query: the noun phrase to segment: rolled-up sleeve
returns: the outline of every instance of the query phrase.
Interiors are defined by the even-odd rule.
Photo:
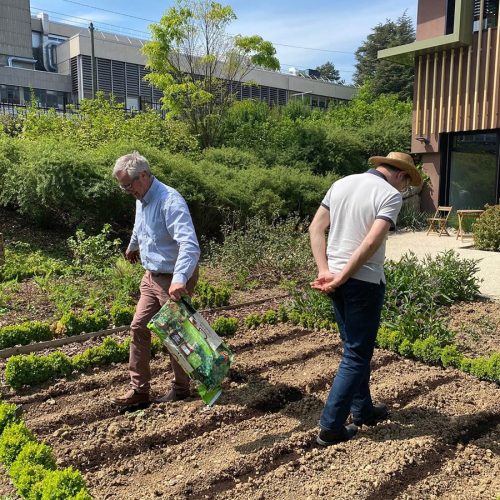
[[[186,284],[189,279],[193,274],[199,260],[200,254],[200,249],[193,223],[188,207],[184,199],[180,196],[173,196],[166,204],[164,210],[166,226],[167,230],[172,238],[177,244],[179,250],[174,269],[172,281],[174,283]]]

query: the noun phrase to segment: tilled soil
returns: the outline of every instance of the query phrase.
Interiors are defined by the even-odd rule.
[[[318,419],[341,355],[341,346],[335,334],[278,324],[254,330],[242,330],[230,341],[237,357],[222,396],[214,407],[206,408],[198,398],[167,404],[156,404],[133,413],[120,413],[108,403],[110,397],[126,389],[127,377],[126,365],[114,366],[41,388],[7,395],[6,399],[23,405],[25,421],[38,437],[53,447],[61,467],[72,465],[82,471],[96,499],[306,499],[326,498],[351,499],[414,499],[418,498],[495,499],[500,493],[500,393],[497,385],[480,381],[454,370],[431,367],[408,360],[386,351],[376,351],[373,364],[372,388],[374,399],[386,402],[391,410],[390,419],[374,427],[363,427],[353,440],[324,449],[315,444]],[[169,389],[170,368],[163,354],[152,362],[155,392],[160,393]],[[13,494],[8,481],[0,471],[0,494]]]

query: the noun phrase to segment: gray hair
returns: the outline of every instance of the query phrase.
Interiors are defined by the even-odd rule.
[[[144,172],[151,173],[149,163],[146,158],[141,155],[136,151],[135,151],[117,159],[114,166],[113,171],[113,176],[116,178],[117,173],[123,171],[127,173],[131,179],[139,178],[140,173]]]

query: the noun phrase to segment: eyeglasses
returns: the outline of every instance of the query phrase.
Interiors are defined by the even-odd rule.
[[[129,191],[131,190],[133,185],[135,181],[139,179],[139,177],[135,177],[130,183],[125,185],[119,184],[120,189],[123,191]]]

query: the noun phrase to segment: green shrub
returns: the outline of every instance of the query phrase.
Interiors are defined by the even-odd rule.
[[[435,364],[439,364],[441,360],[442,349],[440,346],[440,342],[435,338],[430,336],[422,340],[417,338],[413,345],[413,353],[416,358],[426,363]]]
[[[81,229],[77,230],[74,237],[68,238],[67,243],[72,253],[74,263],[79,266],[84,265],[93,266],[101,268],[109,265],[111,261],[117,257],[121,243],[119,239],[110,240],[111,227],[110,224],[105,224],[100,233],[94,236],[89,236]]]
[[[397,352],[401,355],[405,357],[411,357],[413,354],[413,346],[410,340],[405,338],[406,339],[403,339],[398,348]]]
[[[222,267],[226,273],[242,285],[255,278],[264,278],[269,282],[275,282],[281,279],[287,279],[300,273],[301,276],[313,270],[314,263],[311,257],[308,234],[304,231],[305,222],[295,215],[282,219],[277,217],[270,223],[261,215],[248,218],[243,225],[238,221],[228,222],[221,227],[224,238],[224,243],[210,242],[209,249],[210,260],[213,265]]]
[[[119,302],[115,302],[111,308],[110,314],[112,323],[115,327],[119,327],[125,325],[130,325],[134,316],[135,306],[125,305]]]
[[[4,349],[10,347],[29,344],[33,342],[52,340],[52,333],[49,324],[41,321],[31,321],[16,325],[12,325],[0,327],[0,349]]]
[[[426,229],[428,224],[427,218],[429,217],[429,214],[425,213],[414,207],[409,204],[403,204],[402,208],[398,216],[397,222],[398,228],[403,228],[415,231]]]
[[[229,337],[234,335],[237,330],[240,321],[236,318],[228,317],[220,317],[215,319],[211,326],[217,334],[223,337]]]
[[[17,420],[17,414],[16,405],[7,403],[0,401],[0,435],[1,435],[5,427],[13,423]]]
[[[453,345],[448,345],[443,348],[441,354],[441,361],[444,367],[450,367],[460,368],[463,356],[459,351],[457,346]]]
[[[476,358],[471,360],[470,368],[469,373],[472,375],[481,379],[487,379],[489,374],[488,371],[488,362],[487,358],[479,357],[481,358]]]
[[[16,355],[9,358],[6,364],[5,371],[5,380],[7,384],[15,389],[19,389],[24,385],[37,385],[46,381],[53,377],[53,372],[45,357],[32,353],[28,355]]]
[[[45,359],[46,364],[50,367],[50,372],[51,378],[55,378],[66,377],[72,372],[73,368],[70,358],[65,354],[61,352],[54,352],[47,355]]]
[[[33,500],[40,498],[40,496],[36,494],[32,494],[34,487],[42,481],[50,472],[50,470],[45,468],[41,465],[35,464],[17,463],[17,459],[12,466],[9,472],[11,476],[12,482],[21,498]]]
[[[22,449],[18,455],[13,465],[20,464],[37,464],[42,466],[46,469],[52,470],[56,469],[56,461],[52,449],[44,443],[28,442]],[[14,474],[11,467],[10,473],[13,478]]]
[[[500,351],[492,354],[489,358],[487,362],[487,368],[488,378],[493,381],[500,383]]]
[[[57,321],[54,327],[54,332],[58,335],[64,335],[71,336],[78,335],[84,332],[93,332],[105,329],[109,325],[109,320],[105,313],[101,311],[89,312],[91,311],[84,311],[80,313],[69,311],[63,315],[59,321]]]
[[[500,251],[500,205],[496,205],[492,206],[487,206],[485,210],[478,219],[473,226],[474,241],[477,248],[481,250]]]
[[[231,291],[230,287],[226,286],[217,287],[204,280],[199,280],[196,285],[193,300],[193,304],[195,308],[216,307],[221,307],[229,304],[229,302],[231,295]]]
[[[84,480],[80,472],[70,467],[63,470],[58,470],[50,471],[41,482],[35,485],[34,490],[41,500],[90,500],[92,498],[89,494]]]
[[[247,328],[252,329],[256,328],[262,324],[262,315],[258,313],[251,313],[245,318],[244,323]]]
[[[266,324],[270,324],[273,325],[278,323],[278,314],[276,311],[272,310],[268,310],[263,313],[262,318],[262,322]]]
[[[15,422],[4,428],[2,435],[0,437],[0,461],[8,468],[12,465],[23,448],[27,443],[35,441],[35,438],[31,431],[27,428],[24,422],[15,423]]]

